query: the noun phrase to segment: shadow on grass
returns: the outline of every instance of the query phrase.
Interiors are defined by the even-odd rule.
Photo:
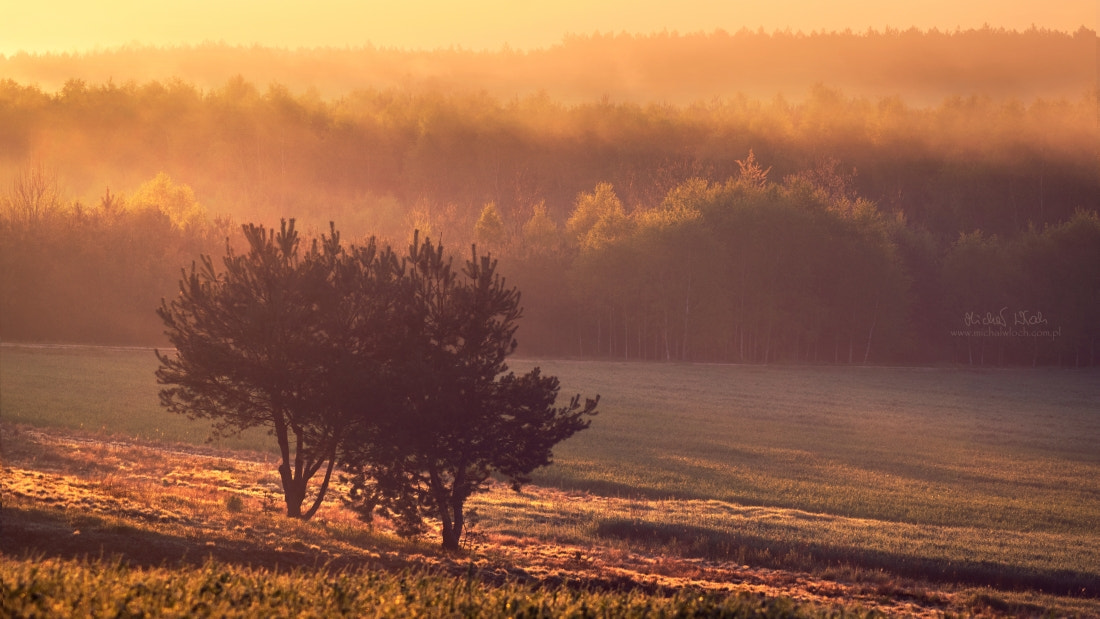
[[[781,569],[810,571],[834,567],[845,567],[871,571],[880,571],[900,577],[932,582],[982,586],[1003,590],[1026,590],[1080,597],[1100,597],[1100,580],[1097,575],[1075,572],[1031,569],[986,561],[957,561],[907,556],[875,550],[819,544],[792,544],[750,535],[727,535],[707,528],[688,525],[660,524],[621,518],[603,520],[597,527],[596,534],[604,538],[622,540],[659,550],[665,549],[689,556]]]
[[[263,547],[252,540],[231,540],[215,536],[206,539],[136,526],[125,521],[91,514],[73,514],[54,509],[17,506],[0,509],[2,525],[2,543],[0,553],[13,557],[35,556],[75,560],[117,560],[131,566],[144,568],[186,565],[200,567],[211,561],[244,567],[278,570],[309,569],[341,570],[358,567],[392,567],[376,555],[372,557],[352,554],[333,556],[315,550],[288,537],[284,548]]]

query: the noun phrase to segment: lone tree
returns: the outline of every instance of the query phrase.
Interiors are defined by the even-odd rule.
[[[265,427],[276,436],[282,458],[279,469],[288,517],[310,519],[324,500],[334,467],[342,457],[344,443],[353,432],[359,441],[365,433],[360,427],[381,417],[380,409],[393,398],[370,399],[371,390],[385,391],[384,357],[392,352],[386,339],[396,333],[390,324],[404,279],[397,259],[390,250],[378,251],[373,240],[366,247],[343,248],[336,232],[300,253],[300,240],[292,221],[283,221],[279,233],[253,225],[243,226],[249,252],[240,256],[228,247],[222,271],[217,270],[208,255],[182,275],[179,296],[157,309],[176,352],[157,353],[161,403],[172,412],[214,420],[214,436],[233,434],[252,427]],[[309,482],[323,467],[324,475],[311,507],[302,512]]]
[[[403,534],[421,533],[425,518],[438,518],[442,524],[444,548],[457,549],[465,526],[463,504],[496,472],[520,486],[533,469],[550,463],[552,446],[588,426],[599,399],[554,407],[560,384],[536,369],[524,375],[506,374],[505,357],[514,351],[520,294],[495,273],[496,263],[474,252],[464,271],[456,273],[441,248],[415,236],[408,256],[400,260],[388,247],[379,251],[373,240],[365,246],[344,248],[335,229],[303,251],[292,219],[277,232],[249,224],[243,228],[250,249],[240,256],[229,247],[221,271],[207,255],[182,276],[179,296],[158,309],[175,352],[157,353],[161,403],[170,411],[213,421],[215,436],[263,426],[276,436],[282,458],[279,468],[288,517],[311,518],[322,504],[335,468],[341,465],[353,474],[352,504],[368,515],[377,509],[394,518]],[[323,469],[324,473],[311,506],[303,512],[309,483]]]
[[[407,258],[416,318],[423,326],[404,348],[402,379],[407,396],[381,429],[388,441],[366,440],[353,467],[351,503],[369,519],[376,510],[396,521],[401,534],[414,535],[424,531],[426,517],[440,520],[443,548],[457,550],[465,528],[464,502],[474,493],[483,490],[494,472],[508,479],[517,491],[534,469],[551,463],[553,446],[588,426],[600,398],[588,399],[582,404],[578,394],[565,406],[555,407],[560,382],[553,376],[543,376],[538,368],[519,376],[509,372],[504,359],[517,348],[514,336],[521,313],[519,292],[496,273],[496,263],[487,256],[478,256],[476,247],[462,272],[455,272],[441,247],[415,236]]]

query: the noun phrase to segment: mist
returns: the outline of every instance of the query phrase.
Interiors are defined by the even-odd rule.
[[[73,78],[93,83],[139,83],[178,79],[204,90],[218,88],[238,74],[263,87],[276,82],[298,93],[309,91],[326,98],[340,97],[357,90],[398,88],[412,91],[433,90],[484,93],[504,99],[542,93],[567,104],[606,97],[617,102],[682,104],[731,96],[802,98],[814,84],[824,84],[858,97],[900,97],[909,104],[929,105],[951,95],[978,95],[1027,101],[1040,97],[1078,97],[1095,86],[1097,51],[1095,32],[1083,27],[1073,33],[1031,28],[1022,32],[988,28],[950,32],[910,29],[861,32],[770,32],[744,30],[683,33],[569,35],[556,45],[540,49],[487,52],[454,48],[423,51],[378,47],[289,49],[219,44],[167,47],[133,46],[69,54],[14,54],[0,58],[0,74],[53,92]]]
[[[984,358],[948,335],[963,312],[1003,308],[1006,295],[1027,312],[1060,307],[1076,343],[997,351],[1000,360],[1060,363],[1094,359],[1089,302],[1070,293],[1091,275],[1085,266],[1058,273],[1058,259],[1092,264],[1087,257],[1034,253],[1072,230],[1091,230],[1100,185],[1095,163],[1100,155],[1095,84],[1083,68],[1095,52],[1096,33],[986,30],[951,33],[907,31],[805,35],[759,33],[573,37],[546,51],[473,53],[457,50],[426,53],[379,49],[292,51],[221,46],[122,49],[75,56],[15,56],[2,61],[36,77],[0,81],[0,175],[11,180],[4,196],[6,291],[4,337],[40,340],[157,340],[151,308],[174,289],[179,270],[202,253],[218,255],[244,221],[273,225],[292,216],[309,237],[326,232],[333,221],[348,239],[375,236],[401,247],[416,229],[458,252],[476,242],[502,259],[527,299],[524,345],[528,353],[767,361],[778,357],[832,361]],[[793,261],[772,276],[827,281],[847,293],[791,298],[790,311],[807,320],[827,295],[847,326],[821,325],[772,348],[765,323],[754,322],[752,351],[743,328],[735,334],[718,329],[727,298],[704,291],[737,288],[716,274],[674,301],[661,291],[606,267],[648,245],[676,254],[700,240],[690,231],[713,216],[706,209],[748,209],[754,201],[726,188],[744,180],[747,159],[759,166],[768,216],[790,231],[834,230],[819,247],[836,274],[854,270],[836,252],[872,256],[884,271],[858,284],[827,274],[809,276]],[[1004,281],[986,295],[961,302],[976,287],[942,267],[950,257],[963,272],[979,257],[1007,265],[1027,259],[1038,265],[1027,285]],[[597,193],[610,208],[592,244],[569,225]],[[40,218],[18,186],[36,173],[50,196]],[[715,243],[715,260],[754,265],[763,255],[724,256],[744,230],[733,230]],[[694,308],[711,320],[673,330],[654,324]],[[795,254],[810,245],[790,233],[771,240]],[[106,296],[77,317],[67,310],[98,291]],[[725,198],[683,201],[702,187]],[[856,332],[878,330],[873,347]],[[691,341],[723,342],[710,350]],[[65,77],[56,91],[43,85]]]

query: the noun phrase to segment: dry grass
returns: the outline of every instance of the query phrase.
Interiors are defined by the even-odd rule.
[[[922,582],[863,571],[826,573],[774,568],[750,559],[741,561],[705,556],[669,539],[608,534],[616,518],[655,525],[693,522],[703,528],[722,520],[733,530],[755,527],[791,527],[806,536],[821,526],[823,537],[872,524],[772,508],[750,508],[714,502],[629,500],[535,487],[518,495],[501,484],[470,503],[481,517],[460,557],[437,552],[434,538],[416,543],[397,539],[382,522],[369,529],[335,501],[327,503],[313,521],[305,523],[282,517],[271,475],[273,463],[258,455],[123,442],[99,443],[88,438],[4,424],[5,456],[3,475],[5,538],[3,554],[9,557],[42,555],[64,558],[119,556],[135,566],[190,565],[195,569],[210,560],[260,569],[397,570],[426,568],[461,575],[473,570],[490,582],[529,582],[547,588],[572,583],[588,588],[664,592],[693,589],[728,595],[747,594],[788,597],[810,606],[875,609],[890,615],[927,616],[979,610],[1008,615],[1035,614],[1051,609],[1061,614],[1100,614],[1100,602]],[[239,497],[241,510],[227,509],[227,497]]]

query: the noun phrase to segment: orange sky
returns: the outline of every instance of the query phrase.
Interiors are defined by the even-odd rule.
[[[357,0],[0,0],[0,53],[92,50],[134,43],[161,45],[221,41],[232,44],[257,44],[290,48],[305,46],[359,46],[369,42],[379,46],[430,49],[452,46],[496,50],[506,44],[517,49],[546,47],[561,41],[564,35],[615,32],[647,33],[664,30],[686,32],[750,29],[810,31],[897,27],[950,30],[990,26],[1024,30],[1031,25],[1070,32],[1083,25],[1096,30],[1100,5],[1096,0],[699,0]]]

